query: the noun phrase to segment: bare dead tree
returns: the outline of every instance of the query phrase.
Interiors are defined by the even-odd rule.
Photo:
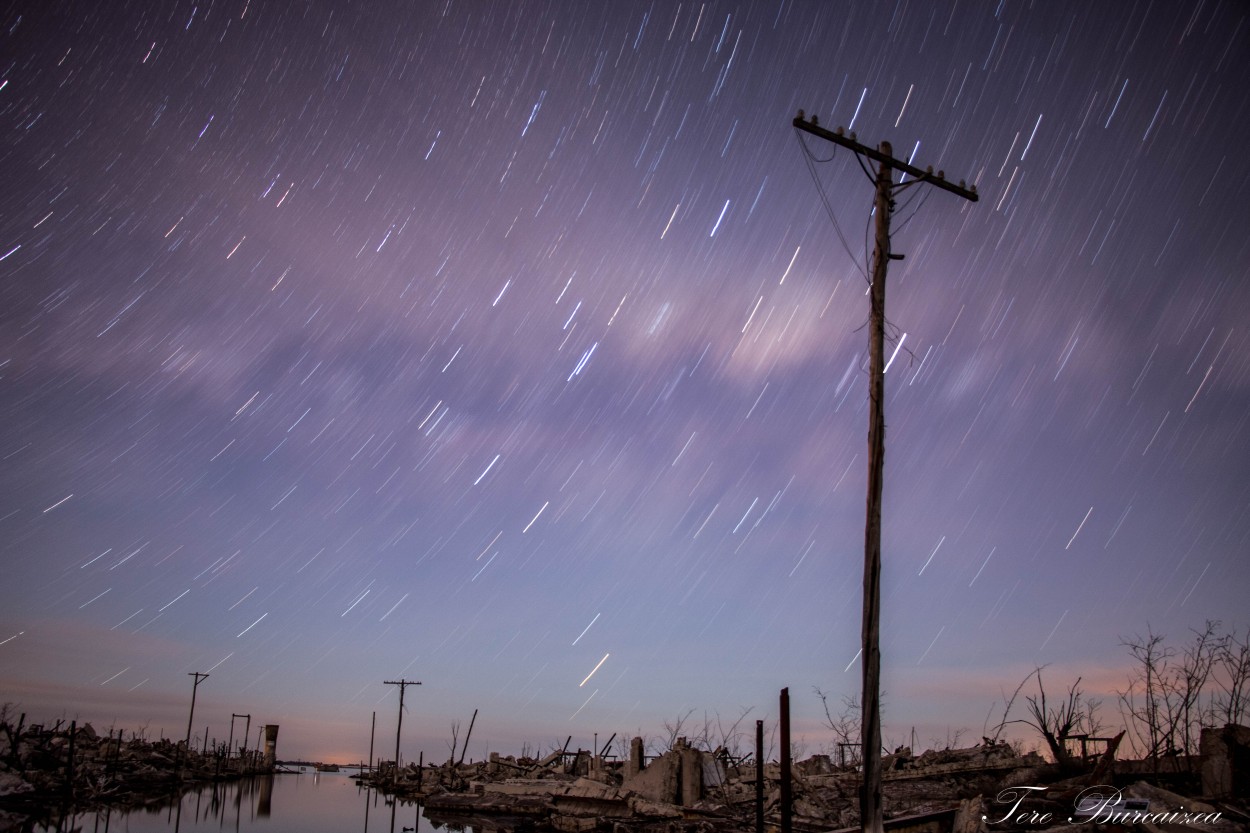
[[[623,761],[627,761],[630,759],[631,751],[632,738],[626,737],[626,733],[620,731],[615,739],[616,753],[618,758]],[[641,737],[644,751],[648,745],[648,738],[638,729],[632,737]]]
[[[842,699],[842,708],[836,716],[831,712],[827,694],[815,686],[814,691],[821,701],[825,717],[825,726],[832,731],[836,745],[833,751],[840,765],[858,766],[861,757],[860,738],[861,719],[859,699],[853,695],[845,695]]]
[[[741,748],[745,732],[739,728],[743,722],[753,710],[753,707],[743,707],[739,716],[728,728],[725,727],[718,712],[716,714],[716,737],[718,741],[718,748],[736,761],[744,758]],[[753,747],[753,738],[751,742]]]
[[[702,716],[702,724],[691,732],[687,734],[687,741],[690,746],[708,751],[712,751],[713,727],[713,718],[709,716],[705,710]]]
[[[7,748],[3,757],[12,768],[24,772],[24,766],[19,752],[26,714],[22,713],[15,723],[11,722],[16,709],[11,703],[5,703],[0,709],[0,732],[4,733],[7,744]]]
[[[987,732],[982,738],[988,742],[988,745],[993,745],[998,743],[1006,726],[1010,724],[1009,716],[1016,700],[1033,675],[1029,674],[1021,680],[1010,697],[1004,697],[1004,710],[999,723],[995,726],[992,735]]]
[[[952,750],[958,748],[962,738],[966,731],[965,727],[952,730],[951,726],[947,726],[945,739],[934,737],[930,738],[931,748],[936,749]]]
[[[1165,636],[1154,634],[1148,627],[1146,637],[1136,635],[1131,639],[1121,639],[1121,644],[1128,649],[1137,666],[1128,688],[1118,693],[1121,712],[1133,746],[1146,757],[1156,757],[1164,747],[1165,735],[1161,714],[1162,686],[1160,679],[1174,652],[1163,643]]]
[[[448,744],[450,750],[449,765],[454,765],[455,761],[455,754],[458,747],[458,737],[460,729],[460,721],[452,721],[450,726],[451,734],[451,739]]]
[[[1214,706],[1208,706],[1205,716],[1201,699],[1210,679],[1222,641],[1217,632],[1219,621],[1208,620],[1201,631],[1193,630],[1194,640],[1182,650],[1182,662],[1170,682],[1173,689],[1179,727],[1180,749],[1186,753],[1197,753],[1201,726],[1212,722]]]
[[[683,735],[684,727],[686,723],[695,710],[692,708],[671,722],[665,721],[663,725],[666,737],[666,744],[663,749],[658,754],[673,748],[677,739]]]
[[[1038,694],[1026,696],[1026,700],[1031,718],[1028,722],[1042,734],[1056,762],[1066,769],[1074,764],[1067,747],[1068,738],[1091,726],[1097,702],[1086,699],[1079,687],[1082,678],[1078,677],[1069,687],[1066,698],[1056,706],[1048,706],[1040,667],[1036,671]]]
[[[1241,724],[1250,712],[1250,628],[1246,630],[1245,636],[1239,639],[1233,630],[1224,637],[1216,655],[1216,662],[1213,676],[1220,691],[1213,699],[1213,717],[1216,725]]]
[[[1096,713],[1100,704],[1098,700],[1086,697],[1080,686],[1080,676],[1069,686],[1065,697],[1057,704],[1049,700],[1045,691],[1042,673],[1046,666],[1039,666],[1026,676],[1008,701],[1003,719],[997,727],[993,739],[997,740],[1006,725],[1019,723],[1030,726],[1040,733],[1055,762],[1063,769],[1074,769],[1075,763],[1067,747],[1067,740],[1074,736],[1099,731],[1099,724]],[[1008,716],[1013,703],[1032,678],[1036,678],[1037,693],[1025,695],[1028,717],[1011,720]]]
[[[1144,757],[1155,758],[1164,755],[1193,754],[1198,750],[1201,728],[1215,724],[1219,718],[1222,704],[1239,712],[1245,709],[1246,672],[1250,670],[1250,656],[1239,666],[1232,635],[1220,635],[1218,621],[1208,620],[1201,630],[1192,630],[1193,640],[1178,650],[1165,644],[1163,635],[1148,630],[1147,635],[1120,640],[1135,660],[1136,668],[1126,690],[1119,692],[1120,707],[1133,744]],[[1224,689],[1224,697],[1219,697],[1210,689],[1213,681]],[[1238,667],[1243,669],[1238,680]]]

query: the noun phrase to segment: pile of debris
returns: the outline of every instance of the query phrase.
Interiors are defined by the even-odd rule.
[[[557,751],[543,759],[502,757],[496,753],[478,763],[384,768],[361,779],[403,800],[420,800],[430,821],[490,830],[554,829],[563,833],[754,831],[757,779],[762,776],[765,826],[776,830],[781,816],[780,765],[768,762],[759,773],[753,761],[736,759],[722,750],[698,750],[680,737],[666,753],[646,761],[641,738],[634,738],[628,760],[611,760],[586,751]],[[1119,809],[1149,807],[1151,813],[1169,813],[1184,805],[1207,833],[1247,830],[1244,801],[1250,729],[1232,728],[1211,736],[1200,789],[1206,804],[1145,782],[1137,766],[1117,775],[1112,755],[1089,761],[1079,774],[1061,770],[1034,753],[1022,754],[1006,743],[985,743],[966,749],[931,750],[916,756],[902,748],[883,759],[883,802],[887,829],[904,833],[978,833],[1051,827],[1077,815],[1076,827]],[[859,827],[859,768],[835,765],[827,755],[816,755],[792,766],[791,813],[794,831],[853,829]],[[1145,818],[1115,821],[1147,831],[1170,829]],[[1026,800],[1012,812],[1012,802],[1022,795]],[[1079,802],[1089,811],[1079,817]],[[1104,793],[1088,791],[1101,784]]]
[[[170,794],[194,783],[252,774],[265,767],[261,755],[230,756],[225,744],[197,751],[164,738],[152,742],[133,732],[128,741],[120,730],[101,736],[91,724],[59,721],[54,726],[25,725],[25,715],[14,724],[0,720],[0,811],[23,813],[56,805],[136,807],[165,800]]]

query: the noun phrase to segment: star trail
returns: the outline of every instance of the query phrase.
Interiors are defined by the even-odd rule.
[[[1113,698],[1129,659],[1119,639],[1147,629],[1181,638],[1209,618],[1245,628],[1250,586],[1250,217],[1244,135],[1250,124],[1250,14],[1237,2],[476,2],[351,3],[232,0],[75,4],[9,3],[0,18],[0,695],[33,714],[183,730],[190,672],[213,671],[198,692],[197,720],[223,735],[231,711],[284,725],[282,754],[363,756],[372,711],[392,721],[397,694],[382,682],[407,673],[425,683],[407,706],[405,750],[444,745],[447,724],[482,709],[472,757],[573,735],[649,732],[686,711],[770,717],[780,687],[794,689],[796,724],[819,747],[819,704],[802,692],[857,693],[866,468],[868,265],[873,187],[855,155],[791,127],[798,110],[979,190],[975,205],[919,183],[896,194],[888,306],[882,637],[885,740],[979,728],[994,701],[1040,663]]]

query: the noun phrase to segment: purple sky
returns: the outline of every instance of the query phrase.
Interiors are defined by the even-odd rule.
[[[452,723],[480,711],[470,755],[659,730],[680,714],[774,719],[777,690],[789,685],[808,753],[823,745],[815,685],[838,697],[857,692],[866,436],[865,238],[872,187],[852,155],[791,128],[798,109],[979,187],[976,205],[925,185],[898,194],[888,308],[897,354],[888,372],[883,638],[886,743],[966,728],[974,741],[995,701],[1040,663],[1059,687],[1078,674],[1110,699],[1127,674],[1120,639],[1151,628],[1178,641],[1209,617],[1244,628],[1250,587],[1250,300],[1245,132],[1250,124],[1250,22],[1241,3],[663,3],[311,2],[15,3],[0,18],[0,697],[41,719],[65,716],[183,735],[193,670],[212,674],[199,688],[195,732],[225,738],[232,711],[282,725],[280,754],[363,757],[375,709],[380,737],[393,737],[397,692],[383,680],[410,678],[403,756],[445,756]]]

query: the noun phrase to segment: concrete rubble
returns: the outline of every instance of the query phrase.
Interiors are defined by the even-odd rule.
[[[634,738],[627,760],[602,759],[586,751],[558,751],[541,760],[490,755],[489,760],[469,764],[382,769],[361,779],[402,799],[421,801],[430,820],[490,829],[617,833],[633,831],[754,831],[756,767],[719,750],[697,749],[680,737],[666,753],[645,762],[642,739]],[[1121,774],[1110,756],[1097,768],[1094,757],[1075,779],[1034,753],[1022,754],[1006,743],[985,743],[966,749],[931,750],[915,756],[905,747],[883,758],[883,794],[887,830],[909,833],[980,833],[1051,826],[1025,822],[986,824],[1006,815],[1002,790],[1027,785],[1039,813],[1050,812],[1053,824],[1072,815],[1073,802],[1092,776],[1121,790],[1122,797],[1149,800],[1153,813],[1183,802],[1194,812],[1220,812],[1219,822],[1202,824],[1203,831],[1250,831],[1246,806],[1250,728],[1229,727],[1204,738],[1204,758],[1194,762],[1187,798],[1143,778],[1140,763],[1128,761]],[[793,765],[793,828],[801,832],[858,829],[858,768],[838,767],[827,755],[817,755]],[[766,826],[775,832],[780,818],[780,766],[768,762],[763,771]],[[1144,822],[1133,826],[1149,833],[1182,828]]]
[[[486,761],[405,767],[383,766],[359,776],[362,783],[405,801],[420,801],[429,820],[486,831],[558,831],[562,833],[696,833],[754,831],[757,776],[762,775],[765,825],[775,833],[781,816],[780,765],[766,762],[760,774],[752,761],[718,750],[699,749],[680,737],[665,753],[647,760],[641,738],[634,738],[624,761],[566,747],[541,758],[490,755]],[[1086,789],[1101,784],[1125,800],[1149,802],[1149,813],[1185,812],[1204,815],[1200,824],[1155,819],[1119,825],[1150,833],[1250,833],[1250,727],[1231,726],[1203,731],[1200,755],[1181,760],[1125,761],[1091,758],[1080,774],[1060,770],[1034,753],[1021,754],[1009,744],[986,742],[970,748],[926,751],[918,755],[903,747],[882,759],[885,828],[892,833],[984,833],[1040,829],[1091,833],[1090,823],[1065,823]],[[224,748],[188,751],[178,742],[99,734],[91,725],[16,726],[0,721],[0,830],[6,818],[70,801],[80,806],[136,807],[163,800],[186,785],[272,770],[274,746],[243,759],[226,756]],[[792,828],[799,833],[858,830],[859,770],[854,766],[838,766],[826,755],[816,755],[792,764]],[[1020,814],[1007,820],[1011,788],[1028,794]]]

